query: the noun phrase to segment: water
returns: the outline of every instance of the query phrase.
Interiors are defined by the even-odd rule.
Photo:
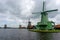
[[[60,33],[41,33],[35,32],[31,32],[26,29],[0,29],[0,40],[60,40]]]

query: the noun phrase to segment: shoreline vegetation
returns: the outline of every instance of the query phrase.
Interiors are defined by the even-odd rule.
[[[35,32],[39,32],[50,33],[56,33],[60,32],[60,30],[56,29],[48,30],[43,30],[33,29],[29,29],[29,31]]]

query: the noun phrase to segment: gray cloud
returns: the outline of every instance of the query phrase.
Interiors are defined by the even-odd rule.
[[[16,2],[16,0],[14,1],[14,0],[11,0],[11,1],[8,0],[7,2],[4,4],[3,5],[1,3],[0,12],[5,13],[6,11],[9,11],[10,12],[10,14],[12,14],[15,15],[15,16],[20,18],[20,17],[24,19],[24,18],[28,18],[24,16],[21,16],[21,12],[22,11],[19,4],[18,4],[18,2]],[[33,12],[41,12],[42,11],[42,1],[41,0],[35,0],[35,9],[33,10]],[[36,15],[31,15],[34,16],[34,18],[36,17],[37,19],[40,15],[39,14],[36,14]],[[49,14],[49,17],[50,15],[53,17],[53,16],[56,16],[53,14],[53,15],[51,15],[53,13]],[[47,2],[48,4],[45,5],[49,5],[52,2],[50,1],[50,3]],[[48,7],[47,9],[49,9]],[[19,1],[19,0],[18,0]],[[53,8],[53,7],[52,7]],[[56,14],[56,13],[55,13]]]
[[[27,0],[25,1],[25,0],[5,0],[5,1],[4,0],[3,1],[1,0],[1,2],[0,2],[0,14],[8,15],[5,18],[11,19],[14,20],[16,22],[16,19],[18,21],[18,20],[23,20],[23,21],[26,20],[27,21],[30,17],[32,22],[34,22],[34,19],[35,19],[35,21],[40,21],[41,18],[40,17],[41,17],[41,14],[40,14],[42,10],[42,7],[43,5],[42,4],[43,3],[43,0],[31,0],[29,1],[29,0]],[[55,1],[53,0],[53,1],[52,0],[46,0],[46,9],[45,10],[51,10],[52,9],[58,8],[58,10],[60,11],[59,9],[60,9],[60,5],[59,5],[60,3],[58,4],[56,3],[57,0],[55,0]],[[60,12],[51,12],[51,13],[48,13],[48,16],[49,18],[56,18],[57,15],[60,15],[59,13],[60,13]],[[36,14],[32,14],[32,13],[36,13]],[[36,20],[37,18],[38,20]],[[58,19],[59,21],[60,19]],[[3,2],[4,1],[4,2]],[[40,12],[40,13],[39,12]],[[4,19],[5,20],[5,19]],[[56,19],[57,20],[57,19]],[[8,21],[9,22],[9,21]],[[12,22],[11,23],[12,23]],[[26,22],[25,22],[26,23]],[[17,24],[18,24],[18,23]],[[23,24],[23,23],[22,24]]]

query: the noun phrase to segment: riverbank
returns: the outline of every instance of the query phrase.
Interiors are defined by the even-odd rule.
[[[47,34],[47,32],[51,33],[60,32],[60,30],[54,30],[56,29],[50,30],[43,30],[33,29],[29,29],[29,31],[36,32],[46,32]]]

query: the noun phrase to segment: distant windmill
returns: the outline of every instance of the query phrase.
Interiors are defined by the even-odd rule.
[[[31,29],[31,25],[30,18],[28,20],[28,24],[27,29]]]
[[[5,30],[7,27],[6,23],[4,26]]]
[[[43,1],[43,8],[41,14],[41,22],[38,22],[36,26],[36,29],[54,29],[52,27],[53,25],[52,24],[56,25],[55,24],[53,21],[49,21],[48,18],[48,12],[58,11],[58,9],[50,10],[45,11],[45,1]]]

